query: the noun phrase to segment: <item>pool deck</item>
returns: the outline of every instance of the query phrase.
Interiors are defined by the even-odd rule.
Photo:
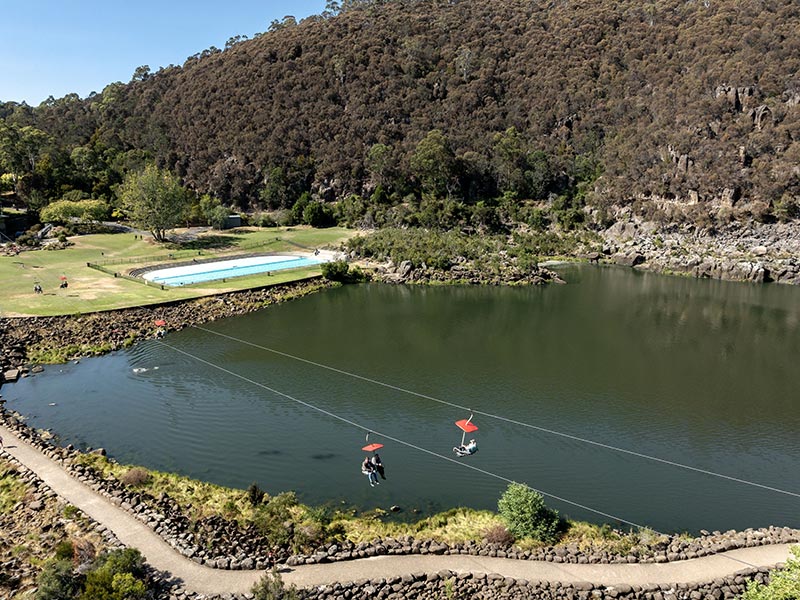
[[[247,255],[217,259],[197,259],[164,268],[158,266],[136,270],[130,275],[139,276],[150,282],[172,286],[179,286],[203,283],[280,270],[286,270],[322,264],[337,259],[337,253],[320,250],[315,252],[288,252]],[[201,277],[193,279],[196,274]]]

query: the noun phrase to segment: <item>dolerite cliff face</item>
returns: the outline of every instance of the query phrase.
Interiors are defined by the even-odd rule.
[[[718,231],[699,230],[695,227],[664,226],[639,220],[619,222],[603,233],[605,241],[603,251],[609,261],[621,265],[666,273],[691,275],[695,277],[764,283],[772,282],[800,285],[800,227],[796,224],[783,224],[767,225],[755,223],[748,225],[731,224]]]

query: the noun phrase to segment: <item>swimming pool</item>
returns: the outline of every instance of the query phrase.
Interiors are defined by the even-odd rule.
[[[144,273],[143,278],[154,283],[175,286],[185,285],[266,272],[289,269],[320,264],[331,259],[321,254],[313,257],[290,255],[277,255],[250,257],[194,264],[155,270]]]

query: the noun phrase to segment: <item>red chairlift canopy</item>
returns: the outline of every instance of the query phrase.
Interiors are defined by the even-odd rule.
[[[471,433],[477,431],[478,427],[468,419],[464,419],[455,422],[455,425],[460,429],[466,433]]]
[[[369,452],[373,452],[383,447],[384,447],[384,445],[379,443],[372,443],[363,447],[362,450]]]
[[[159,320],[155,320],[154,324],[157,326],[166,326],[167,324],[167,322],[166,321],[162,319],[157,319]]]

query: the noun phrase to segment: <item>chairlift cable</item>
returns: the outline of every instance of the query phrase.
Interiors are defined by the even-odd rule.
[[[366,426],[347,418],[254,380],[217,364],[157,339],[156,342],[174,351],[234,377],[337,420],[368,433],[373,433],[396,443],[440,459],[463,467],[509,484],[516,483],[542,495],[615,521],[629,525],[641,530],[649,530],[659,535],[670,537],[669,535],[655,529],[615,515],[534,487],[524,482],[519,482],[488,470],[458,460]],[[724,554],[719,556],[751,568],[760,569],[756,565],[741,559]]]
[[[419,392],[308,359],[219,332],[197,325],[190,326],[199,330],[288,358],[366,382],[448,406],[497,420],[580,442],[613,451],[718,478],[794,497],[800,499],[800,493],[795,492],[729,475],[612,445],[552,429],[528,423],[496,414],[473,409]]]
[[[297,403],[363,431],[372,433],[399,444],[472,470],[507,483],[520,483],[506,477],[461,461],[395,437],[359,423],[266,385],[212,362],[159,340],[155,340],[160,344],[206,365],[284,398]],[[545,491],[533,487],[527,484],[522,484],[530,489],[548,497],[602,516],[641,529],[653,529],[640,524]]]
[[[452,458],[368,427],[256,381],[181,349],[166,343],[161,339],[156,339],[155,342],[211,367],[282,397],[350,425],[367,433],[374,433],[399,444],[507,483],[519,483],[529,489],[550,498],[641,530],[649,530],[659,535],[670,536],[655,529],[534,487],[524,482],[518,482],[501,475]],[[190,327],[277,354],[295,360],[404,393],[499,420],[587,443],[678,467],[797,497],[800,497],[800,494],[713,472],[620,448],[583,438],[465,407],[437,398],[300,357],[225,334],[196,325]],[[759,569],[758,565],[724,554],[719,554],[724,558],[752,568]],[[130,308],[141,308],[155,313],[151,306],[136,305]],[[69,297],[68,302],[75,305],[74,301]]]

